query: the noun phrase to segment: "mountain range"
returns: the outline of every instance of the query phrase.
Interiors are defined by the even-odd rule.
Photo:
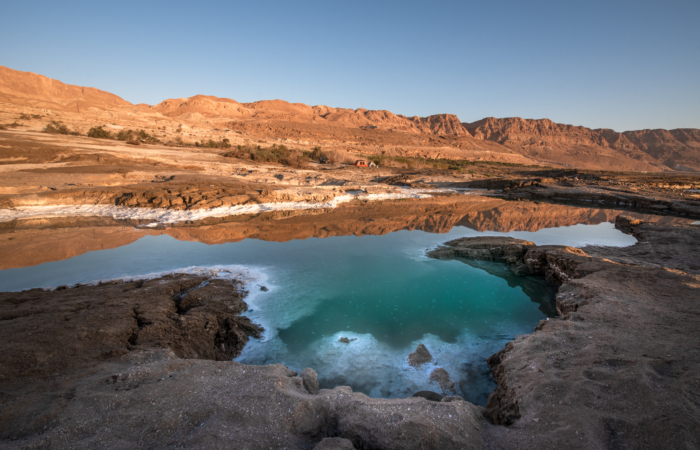
[[[0,103],[67,113],[100,115],[106,113],[147,118],[151,120],[185,124],[213,130],[228,129],[259,136],[302,139],[306,142],[330,140],[351,142],[357,146],[366,146],[370,153],[380,148],[382,153],[469,159],[471,154],[480,159],[489,159],[489,155],[510,155],[512,161],[598,169],[642,171],[700,171],[700,129],[653,129],[619,132],[609,129],[596,129],[556,123],[548,119],[498,118],[489,117],[475,122],[463,123],[455,114],[441,114],[424,117],[409,117],[383,110],[350,109],[273,100],[241,103],[231,99],[202,95],[164,100],[156,105],[133,104],[114,94],[94,88],[70,85],[34,73],[17,71],[0,65]]]

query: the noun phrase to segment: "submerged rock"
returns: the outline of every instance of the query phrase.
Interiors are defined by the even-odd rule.
[[[449,373],[445,369],[441,368],[436,368],[431,372],[430,376],[430,380],[438,383],[443,393],[443,394],[447,395],[449,393],[456,394],[454,387],[454,383],[451,379]]]
[[[317,373],[314,369],[310,368],[305,368],[301,374],[301,378],[303,382],[304,388],[311,394],[316,394],[319,388],[319,384],[317,378]]]
[[[260,291],[266,292],[270,290],[265,286],[261,286],[260,289]]]
[[[419,368],[421,365],[432,361],[433,359],[427,348],[422,343],[417,346],[415,351],[408,355],[408,363],[413,367]]]
[[[355,450],[354,446],[350,440],[338,437],[334,437],[332,438],[325,438],[318,444],[314,448],[314,450]]]
[[[437,393],[430,391],[420,391],[415,393],[412,397],[419,397],[424,398],[431,401],[440,402],[443,398],[443,396]]]
[[[353,341],[357,340],[357,338],[353,338],[351,339],[347,337],[341,337],[339,340],[339,342],[348,344]]]

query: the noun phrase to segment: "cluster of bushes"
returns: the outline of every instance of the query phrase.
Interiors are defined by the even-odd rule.
[[[44,132],[53,134],[72,135],[78,136],[80,133],[76,131],[72,131],[64,124],[60,121],[52,121],[44,127]]]
[[[210,139],[208,142],[202,142],[196,141],[195,144],[196,147],[214,148],[218,148],[227,149],[231,148],[232,146],[228,138],[224,138],[220,141],[215,141]]]
[[[14,128],[22,126],[23,125],[19,123],[15,121],[16,122],[5,124],[0,124],[0,130],[6,130],[9,128]]]
[[[88,130],[87,136],[92,138],[107,139],[113,139],[112,133],[107,130],[106,130],[101,126],[96,126],[98,127],[93,127]]]
[[[381,167],[423,168],[433,168],[447,170],[465,171],[468,167],[476,165],[491,166],[526,167],[525,165],[514,163],[495,162],[487,161],[457,160],[442,158],[437,159],[417,157],[394,156],[380,155],[363,156]],[[470,173],[475,172],[471,169]]]
[[[453,170],[462,170],[469,166],[480,165],[500,167],[534,167],[518,163],[512,163],[492,161],[455,160],[451,160],[443,158],[438,159],[426,159],[426,162],[436,167],[441,166],[447,166],[448,169]]]
[[[317,146],[315,147],[314,147],[312,151],[303,151],[303,156],[311,160],[316,160],[316,161],[320,160],[321,157],[329,157],[322,151],[321,147]]]
[[[239,145],[233,150],[222,155],[226,157],[232,157],[244,159],[249,159],[253,161],[267,163],[280,163],[291,167],[300,168],[306,166],[306,159],[300,150],[290,149],[283,145],[273,145],[269,147],[261,147],[260,145],[252,146],[243,146]]]
[[[304,151],[302,156],[310,160],[319,162],[322,158],[326,158],[330,164],[339,164],[343,163],[348,164],[353,164],[357,158],[356,156],[341,150],[335,150],[326,152],[322,151],[321,147],[316,146],[312,151]]]
[[[126,141],[139,141],[151,144],[158,143],[159,141],[155,136],[150,134],[143,130],[136,131],[130,129],[126,130],[121,130],[117,133],[116,138],[117,140]]]
[[[86,136],[94,138],[118,140],[137,145],[141,142],[152,144],[160,141],[157,138],[143,130],[135,131],[130,129],[126,130],[121,130],[115,135],[113,134],[102,126],[91,127]]]
[[[21,114],[19,117],[20,120],[25,120],[38,119],[43,117],[42,115],[34,114],[28,115],[30,114]]]

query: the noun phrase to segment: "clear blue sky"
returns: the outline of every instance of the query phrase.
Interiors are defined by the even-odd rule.
[[[618,129],[700,127],[700,1],[443,1],[299,1],[99,2],[23,0],[3,3],[0,23],[0,65],[41,74],[70,84],[93,86],[116,94],[131,102],[155,104],[167,98],[205,94],[231,98],[244,102],[277,98],[293,102],[354,108],[385,109],[405,115],[456,114],[466,123],[490,116],[501,117],[549,118],[559,123]]]

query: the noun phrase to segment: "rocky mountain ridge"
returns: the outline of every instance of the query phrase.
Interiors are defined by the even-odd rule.
[[[636,159],[651,161],[651,158],[674,170],[697,170],[700,165],[700,129],[677,129],[671,130],[659,129],[619,132],[609,129],[591,129],[584,127],[556,123],[548,119],[496,118],[490,117],[471,123],[462,123],[469,134],[477,139],[488,140],[513,148],[559,147],[563,149],[577,147],[595,147],[613,149],[629,155]]]
[[[700,129],[661,129],[618,132],[608,129],[596,129],[556,123],[548,119],[496,118],[490,117],[471,123],[462,123],[454,114],[439,114],[426,117],[409,117],[383,110],[350,109],[273,100],[242,103],[232,99],[204,95],[166,100],[154,106],[143,104],[134,105],[113,94],[98,89],[70,85],[36,74],[14,70],[0,66],[0,102],[29,107],[83,114],[92,113],[106,117],[125,116],[135,120],[169,123],[173,121],[216,131],[231,129],[241,131],[253,124],[261,124],[260,134],[277,139],[295,137],[311,144],[322,145],[337,139],[339,133],[333,130],[354,130],[358,132],[379,133],[372,141],[379,147],[392,147],[380,152],[400,156],[427,155],[431,157],[468,158],[501,160],[519,158],[548,165],[635,171],[700,171]],[[420,149],[437,145],[435,138],[449,138],[442,149]],[[353,137],[348,145],[365,140]]]

